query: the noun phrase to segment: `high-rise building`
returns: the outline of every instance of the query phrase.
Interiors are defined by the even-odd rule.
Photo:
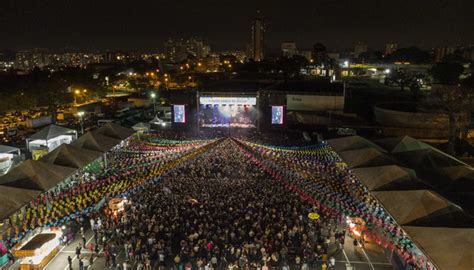
[[[442,62],[445,57],[454,53],[455,49],[452,47],[437,47],[439,48],[435,48],[434,53],[435,58],[435,62]]]
[[[49,50],[36,48],[31,50],[26,50],[17,52],[16,56],[15,65],[16,68],[27,70],[31,70],[36,67],[42,68],[50,64],[48,51]]]
[[[260,11],[261,10],[257,10],[257,13],[255,17],[252,22],[252,58],[256,61],[260,61],[264,59],[264,38],[265,32],[264,19]]]
[[[285,57],[291,58],[292,57],[297,53],[296,43],[294,42],[282,42],[281,45],[282,55]]]
[[[357,59],[360,55],[360,54],[365,53],[368,51],[368,45],[362,42],[357,42],[354,48],[354,55]]]
[[[165,43],[164,46],[166,58],[171,61],[178,62],[184,60],[188,58],[188,56],[193,56],[200,59],[204,58],[210,54],[210,46],[206,44],[200,38],[195,37],[187,39],[181,38],[176,39],[172,38],[168,39]]]
[[[386,42],[385,51],[385,55],[388,55],[394,53],[396,50],[397,52],[398,47],[398,43],[392,42],[388,42],[387,44]]]

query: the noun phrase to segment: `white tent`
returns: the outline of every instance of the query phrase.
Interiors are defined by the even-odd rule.
[[[170,123],[170,122],[160,118],[157,116],[156,116],[150,121],[148,122],[151,123],[149,124],[156,125],[164,127],[168,126]]]
[[[136,124],[131,128],[138,132],[143,133],[149,132],[150,128],[150,124],[141,122]]]
[[[14,162],[14,158],[20,156],[20,149],[13,147],[4,145],[0,145],[0,175],[7,173],[10,168],[11,168]]]

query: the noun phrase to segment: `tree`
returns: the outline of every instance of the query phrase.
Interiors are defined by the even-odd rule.
[[[390,85],[396,85],[400,87],[403,92],[407,86],[417,98],[421,95],[421,82],[420,80],[424,79],[424,75],[420,73],[415,74],[409,73],[402,69],[398,69],[393,71],[387,76],[385,80],[385,84]]]
[[[449,85],[446,84],[442,85],[438,85],[434,86],[431,94],[425,101],[425,107],[426,105],[437,111],[443,112],[447,114],[449,122],[448,127],[449,130],[448,135],[448,153],[454,156],[455,152],[456,141],[461,137],[463,131],[466,130],[470,122],[471,115],[474,111],[474,89],[458,84],[453,84]]]
[[[391,54],[386,56],[386,60],[389,62],[409,62],[417,64],[431,63],[431,55],[426,51],[420,49],[416,47],[409,47],[407,48],[401,48]]]
[[[441,63],[434,64],[430,71],[435,83],[446,84],[455,84],[459,82],[459,78],[463,71],[464,71],[464,67],[461,64],[457,63],[452,63],[445,62]]]

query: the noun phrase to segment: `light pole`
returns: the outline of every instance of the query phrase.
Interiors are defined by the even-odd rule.
[[[81,134],[84,134],[83,123],[83,117],[84,113],[83,111],[79,111],[78,114],[80,118],[81,132]]]
[[[77,95],[81,94],[80,93],[80,90],[75,90],[74,95],[74,104],[77,105]]]
[[[151,93],[151,97],[153,100],[154,115],[155,117],[156,115],[156,103],[155,101],[156,95],[153,91],[153,93]]]

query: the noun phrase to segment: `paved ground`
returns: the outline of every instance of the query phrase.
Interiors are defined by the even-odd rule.
[[[388,261],[381,248],[375,245],[366,244],[364,250],[360,247],[354,247],[352,240],[348,235],[346,238],[344,250],[334,255],[336,262],[336,270],[348,270],[347,265],[352,266],[352,270],[392,270],[394,269]],[[63,247],[53,260],[45,267],[45,270],[69,270],[67,257],[70,256],[73,258],[72,269],[77,270],[79,269],[79,262],[75,255],[75,249],[77,246],[83,244],[80,237],[67,246]],[[102,252],[101,252],[100,256],[94,260],[93,264],[89,269],[97,270],[102,269],[107,269],[105,266],[105,259]],[[93,238],[92,233],[89,229],[86,233],[87,244],[94,241]],[[124,259],[123,253],[120,248],[117,259],[119,263],[123,263]],[[19,262],[9,267],[5,267],[2,269],[8,269],[15,270],[19,269]],[[82,257],[90,259],[90,251],[82,250]],[[333,245],[330,249],[330,254],[335,248]],[[322,268],[316,268],[313,270],[318,270]],[[153,269],[157,269],[155,266]]]

